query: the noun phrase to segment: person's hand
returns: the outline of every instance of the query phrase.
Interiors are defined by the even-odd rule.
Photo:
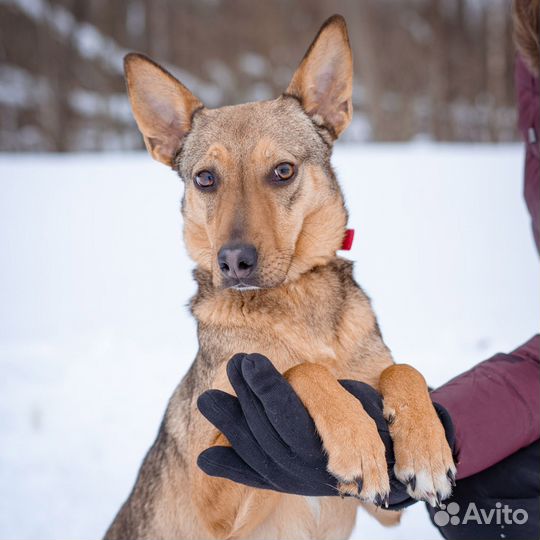
[[[316,430],[314,423],[291,386],[266,357],[258,354],[237,354],[227,364],[227,374],[237,397],[219,390],[208,390],[199,397],[198,406],[201,412],[230,441],[231,447],[213,446],[202,452],[198,458],[198,465],[206,474],[225,478],[253,487],[306,496],[338,496],[337,481],[327,470],[328,459]],[[379,498],[375,503],[397,510],[415,502],[407,492],[407,486],[398,481],[393,474],[394,456],[388,426],[383,416],[383,406],[381,396],[370,386],[359,381],[341,380],[342,386],[357,398],[376,424],[385,447],[391,488],[389,499]],[[434,404],[445,429],[449,444],[453,448],[455,436],[451,420],[444,407]]]

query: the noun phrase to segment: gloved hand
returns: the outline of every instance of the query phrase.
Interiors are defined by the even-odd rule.
[[[227,364],[227,375],[238,397],[219,390],[207,390],[198,399],[199,411],[229,439],[231,447],[219,446],[209,447],[198,456],[198,465],[206,474],[225,478],[253,487],[306,496],[327,496],[338,495],[337,480],[326,469],[328,460],[312,419],[290,385],[265,356],[257,354],[236,354]],[[375,422],[385,447],[391,488],[389,500],[378,499],[375,503],[397,510],[416,502],[407,493],[406,486],[396,479],[393,473],[394,459],[392,443],[386,421],[383,416],[383,406],[381,396],[370,386],[359,381],[341,380],[342,386],[357,398]],[[453,449],[455,439],[454,430],[450,417],[443,407],[433,403],[443,424],[449,444]]]

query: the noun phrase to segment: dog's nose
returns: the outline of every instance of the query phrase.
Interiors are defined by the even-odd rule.
[[[256,248],[251,245],[237,244],[222,247],[218,254],[218,263],[223,275],[229,278],[243,279],[248,277],[256,268],[258,256]]]

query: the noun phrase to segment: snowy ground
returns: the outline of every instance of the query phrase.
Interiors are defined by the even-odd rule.
[[[184,307],[194,289],[190,276],[191,265],[182,246],[178,208],[182,187],[177,177],[142,153],[118,155],[0,156],[0,538],[93,538],[101,536],[132,485],[139,463],[154,437],[168,398],[196,352],[195,326]],[[439,384],[496,351],[508,351],[538,331],[538,264],[521,195],[522,152],[519,146],[438,146],[416,145],[338,147],[334,161],[347,195],[351,224],[358,234],[353,250],[346,255],[357,261],[356,277],[372,297],[386,341],[399,361],[410,362],[422,370],[431,385]],[[386,530],[362,512],[353,538],[438,538],[421,504],[407,511],[400,527]]]

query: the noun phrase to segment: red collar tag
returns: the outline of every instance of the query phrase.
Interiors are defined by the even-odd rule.
[[[341,248],[341,250],[351,250],[354,238],[355,230],[353,229],[346,229],[345,234]]]

